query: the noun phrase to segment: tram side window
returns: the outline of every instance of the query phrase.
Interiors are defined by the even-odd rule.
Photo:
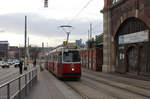
[[[50,55],[48,55],[48,58],[50,62]]]
[[[53,61],[55,61],[55,55],[53,53]]]
[[[54,61],[57,61],[57,57],[55,53],[53,56]]]
[[[46,61],[48,61],[48,55],[45,57]]]
[[[50,54],[49,59],[51,62],[51,56]]]
[[[53,61],[53,55],[51,55],[51,59],[49,60]]]
[[[58,55],[58,61],[61,62],[62,62],[62,55],[61,51]]]

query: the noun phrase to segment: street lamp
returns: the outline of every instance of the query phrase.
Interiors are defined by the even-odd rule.
[[[72,26],[70,25],[63,25],[59,26],[67,35],[66,43],[68,44],[69,38],[70,33],[72,29]]]

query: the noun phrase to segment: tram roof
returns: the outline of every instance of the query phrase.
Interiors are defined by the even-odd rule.
[[[58,52],[60,52],[66,49],[71,50],[80,50],[80,49],[76,47],[77,48],[68,48],[68,46],[62,46],[64,45],[60,46],[59,46],[50,51],[48,54]]]

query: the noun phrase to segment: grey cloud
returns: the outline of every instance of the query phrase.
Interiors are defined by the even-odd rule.
[[[24,16],[27,15],[28,17],[28,29],[27,31],[31,34],[35,35],[48,36],[63,36],[66,34],[60,29],[58,29],[58,26],[66,24],[67,22],[66,20],[62,20],[50,19],[44,17],[38,14],[32,13],[27,13],[29,14],[23,13],[16,13],[14,14],[10,14],[0,15],[0,28],[4,29],[4,31],[12,32],[18,34],[23,34],[24,32]],[[72,31],[72,34],[80,34],[87,33],[87,29],[88,30],[90,22],[92,23],[97,25],[96,29],[96,32],[102,31],[102,23],[101,19],[99,22],[96,20],[90,20],[90,21],[89,23],[87,20],[86,22],[80,21],[72,21],[71,23],[74,28]]]

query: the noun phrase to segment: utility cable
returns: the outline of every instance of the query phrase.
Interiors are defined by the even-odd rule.
[[[76,18],[81,14],[83,10],[87,8],[88,6],[93,0],[89,0],[86,4],[87,5],[84,5],[82,9],[71,19],[71,21],[75,19],[73,18]]]

